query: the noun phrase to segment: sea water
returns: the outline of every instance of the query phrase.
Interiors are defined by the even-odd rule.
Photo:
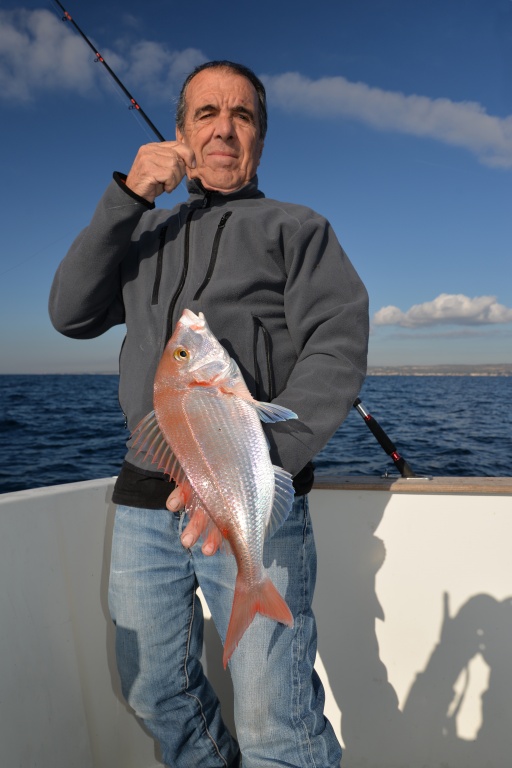
[[[0,379],[0,493],[116,475],[122,462],[128,435],[117,397],[118,377],[113,375],[2,375]],[[438,476],[512,476],[512,376],[375,376],[369,375],[359,396],[365,407],[377,421],[416,474]],[[369,475],[398,474],[395,466],[376,440],[359,414],[352,408],[344,423],[315,460],[317,475]]]

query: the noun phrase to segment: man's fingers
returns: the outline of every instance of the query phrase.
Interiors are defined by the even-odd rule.
[[[209,556],[215,554],[222,545],[223,538],[221,532],[215,525],[210,531],[207,536],[205,541],[202,547],[202,553]]]
[[[185,528],[181,538],[182,545],[188,549],[192,547],[206,530],[210,526],[202,547],[202,553],[209,556],[216,553],[221,546],[223,540],[221,532],[216,526],[212,525],[210,518],[204,510],[197,510],[191,520]]]
[[[172,512],[176,512],[184,508],[186,502],[184,493],[180,486],[176,486],[175,488],[169,496],[166,502],[167,509]]]
[[[181,541],[183,546],[188,549],[192,547],[206,530],[210,526],[202,547],[202,552],[206,555],[213,555],[221,547],[223,539],[220,530],[214,525],[205,511],[201,509],[196,509],[192,518],[185,528],[181,537]],[[167,509],[172,512],[176,512],[185,507],[187,500],[186,487],[176,486],[168,498],[166,502]]]
[[[196,167],[196,160],[195,155],[193,151],[186,143],[182,142],[166,142],[167,145],[172,146],[173,150],[182,157],[185,164],[188,168],[193,169]]]
[[[182,545],[186,548],[192,547],[197,541],[205,529],[208,523],[208,519],[206,513],[197,511],[185,528],[181,537]]]
[[[126,184],[133,192],[151,202],[164,191],[171,192],[177,187],[186,174],[187,170],[195,167],[195,156],[191,148],[183,142],[173,142],[148,143],[140,148],[126,179]]]

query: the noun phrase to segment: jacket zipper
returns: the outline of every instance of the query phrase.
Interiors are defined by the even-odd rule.
[[[194,301],[198,300],[211,279],[215,266],[221,237],[225,226],[229,218],[232,214],[232,211],[227,211],[220,220],[215,235],[210,258],[210,261],[206,275],[202,283],[193,298]]]
[[[166,344],[172,334],[173,328],[173,316],[176,304],[180,294],[183,289],[188,271],[189,257],[190,225],[195,209],[189,211],[187,216],[185,228],[184,255],[184,260],[182,272],[179,284],[171,301],[168,312],[167,319],[167,329],[165,342]]]
[[[273,378],[271,355],[271,341],[269,332],[262,322],[260,318],[253,316],[254,327],[254,338],[253,351],[255,378],[256,394],[256,399],[260,400],[262,395],[262,386],[261,375],[258,363],[258,357],[257,353],[259,332],[261,332],[263,339],[265,356],[268,387],[268,400],[271,401],[275,398],[275,390]]]
[[[152,295],[151,305],[158,305],[159,292],[163,265],[163,254],[168,226],[163,226],[160,232],[155,278]]]
[[[185,228],[184,257],[184,261],[182,273],[179,284],[171,301],[167,317],[167,327],[165,343],[168,341],[172,334],[173,328],[173,316],[177,301],[184,286],[188,270],[189,261],[190,239],[190,230],[191,222],[196,208],[192,208],[189,212],[187,216]],[[212,192],[205,192],[205,194],[200,208],[205,208],[209,206]]]

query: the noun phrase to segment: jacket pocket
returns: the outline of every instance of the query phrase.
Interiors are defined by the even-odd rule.
[[[123,407],[121,392],[120,388],[121,386],[121,376],[122,358],[123,352],[125,348],[126,342],[126,335],[125,333],[121,346],[119,353],[118,360],[118,370],[119,374],[118,389],[118,401],[124,420],[124,427],[126,430],[128,422],[126,413]]]
[[[255,383],[255,396],[257,400],[265,400],[272,401],[275,396],[275,384],[273,367],[272,362],[272,339],[270,333],[260,318],[253,315],[253,359]]]

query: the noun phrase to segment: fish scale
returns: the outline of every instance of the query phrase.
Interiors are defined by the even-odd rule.
[[[237,505],[231,508],[232,514],[238,507],[245,508],[249,505],[267,508],[272,501],[274,480],[272,467],[265,441],[257,438],[257,430],[261,431],[259,420],[249,404],[233,402],[233,398],[220,398],[198,390],[161,405],[168,415],[166,437],[174,446],[174,452],[189,481],[208,508],[215,509],[219,502],[216,496],[230,494]],[[228,452],[237,457],[236,464],[225,461]],[[187,413],[187,419],[183,419],[183,413]]]

